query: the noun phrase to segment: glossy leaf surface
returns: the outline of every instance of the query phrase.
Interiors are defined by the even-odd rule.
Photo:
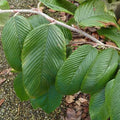
[[[31,99],[31,101],[33,108],[36,108],[41,107],[45,112],[49,113],[56,109],[56,106],[57,108],[60,104],[62,99],[62,95],[59,94],[56,90],[54,85],[50,87],[47,93],[35,99]]]
[[[64,36],[62,32],[59,28],[54,25],[42,25],[32,30],[28,35],[25,40],[23,48],[22,60],[23,76],[25,88],[30,97],[38,97],[44,94],[48,91],[50,86],[54,84],[56,75],[59,69],[63,63],[66,57],[66,50],[65,45],[66,45]]]
[[[110,117],[109,116],[106,106],[105,101],[105,90],[104,89],[96,93],[91,96],[90,101],[89,109],[91,120],[106,120]]]
[[[19,73],[15,79],[14,82],[14,89],[16,93],[16,94],[20,99],[22,101],[30,99],[29,98],[24,88],[23,80],[22,75],[22,73]]]
[[[57,75],[57,79],[55,85],[56,83],[56,88],[60,93],[67,94],[72,94],[78,92],[80,89],[81,84],[84,77],[87,71],[91,64],[94,60],[96,57],[98,52],[96,51],[98,50],[89,45],[85,45],[80,47],[75,51],[73,52],[67,60],[66,60],[64,64],[59,71]]]
[[[79,25],[84,26],[101,26],[99,27],[105,26],[103,27],[110,25],[112,25],[118,27],[118,26],[112,14],[111,16],[107,10],[106,11],[105,3],[101,0],[90,0],[85,2],[84,2],[80,4],[80,5],[77,9],[75,13],[75,19]]]
[[[66,0],[38,0],[40,1],[48,7],[54,10],[59,11],[66,12],[72,14],[75,12],[76,8],[76,6],[75,5],[71,3]]]
[[[88,70],[84,78],[82,83],[81,88],[82,91],[87,93],[91,93],[91,94],[96,92],[103,88],[104,88],[104,87],[108,81],[112,78],[115,73],[118,66],[118,59],[119,57],[117,51],[111,48],[109,48],[107,49],[102,51],[97,57],[93,63]]]
[[[4,50],[7,60],[11,67],[18,71],[21,71],[22,67],[21,69],[21,54],[23,46],[23,44],[24,40],[29,32],[30,32],[31,28],[30,24],[29,23],[26,18],[25,18],[21,16],[17,16],[13,17],[8,21],[4,27],[3,31],[2,32],[2,42]]]

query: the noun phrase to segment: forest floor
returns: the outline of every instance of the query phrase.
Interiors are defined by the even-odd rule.
[[[16,75],[11,72],[11,69],[7,63],[3,50],[1,42],[1,39],[0,42],[0,120],[90,120],[89,114],[89,110],[88,105],[89,107],[89,100],[90,96],[86,94],[79,92],[73,95],[65,96],[63,99],[61,106],[54,111],[53,113],[49,114],[47,114],[39,108],[40,109],[33,109],[30,104],[29,102],[21,102],[17,97],[15,94],[13,87],[13,83],[15,76]],[[27,8],[36,7],[37,5],[37,1],[35,0],[8,0],[10,4],[10,8]],[[87,43],[94,45],[95,44],[88,39],[84,37],[74,33],[73,37],[72,46],[75,50],[76,48],[76,47],[82,44]],[[50,9],[44,12],[46,12],[48,11],[48,14],[52,13],[52,17],[54,12],[54,18],[62,19],[64,21],[66,18],[65,14],[56,12]],[[96,34],[96,29],[94,28],[88,28],[85,30],[98,39],[101,37]],[[2,27],[0,31],[0,35],[1,37],[1,33]],[[114,44],[109,42],[109,43],[106,44]]]

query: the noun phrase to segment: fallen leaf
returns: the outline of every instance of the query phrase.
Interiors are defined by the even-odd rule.
[[[115,43],[108,41],[110,42],[106,42],[107,45],[111,45],[115,47],[117,47]]]
[[[6,100],[2,99],[0,101],[0,107],[4,102]]]
[[[0,79],[0,85],[4,82],[5,82],[6,79],[4,78],[5,79]]]
[[[82,117],[83,120],[84,120],[87,115],[85,114],[87,113],[82,113],[81,117]]]
[[[92,27],[88,27],[88,30],[91,32],[96,32],[97,31],[96,28]]]
[[[70,104],[70,103],[74,102],[75,97],[71,95],[67,96],[66,97],[66,102]]]
[[[43,6],[38,9],[42,12],[43,12],[44,8]]]
[[[99,39],[99,35],[96,33],[92,33],[92,37],[93,36],[97,39]]]
[[[6,74],[12,75],[11,70],[11,68],[7,69],[6,69],[1,72],[0,71],[0,75],[8,75]]]
[[[49,12],[53,13],[57,12],[55,10],[51,9],[49,9]]]
[[[81,102],[78,100],[77,99],[76,104],[79,106],[81,106]]]
[[[88,101],[87,100],[83,98],[79,98],[79,101],[82,103],[88,103]]]

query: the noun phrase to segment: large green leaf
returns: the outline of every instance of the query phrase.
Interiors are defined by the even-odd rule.
[[[16,16],[14,17],[13,17],[8,21],[4,27],[3,31],[2,32],[2,42],[5,54],[9,64],[10,64],[10,66],[16,70],[21,71],[21,53],[23,45],[24,40],[31,29],[31,27],[29,23],[26,19],[27,18],[25,18],[21,16]]]
[[[34,15],[28,18],[28,19],[33,28],[37,27],[43,24],[49,24],[50,22],[42,16],[40,15]],[[59,27],[62,31],[66,40],[66,44],[69,44],[70,40],[72,40],[72,35],[71,31],[66,28],[63,27],[59,25],[56,26]]]
[[[112,76],[113,78],[114,73],[115,73],[118,66],[118,61],[119,57],[117,51],[111,48],[107,48],[109,49],[104,50],[100,53],[92,64],[87,72],[87,74],[85,76],[81,86],[81,90],[84,92],[89,93],[94,93],[103,88],[107,82],[111,79]]]
[[[32,26],[34,28],[39,26],[43,24],[49,24],[50,23],[47,19],[40,15],[32,15],[34,16],[30,16],[28,19],[28,20]]]
[[[62,26],[58,25],[57,25],[61,30],[63,33],[66,40],[66,44],[70,44],[69,43],[72,39],[72,34],[70,30]]]
[[[33,108],[36,108],[41,107],[45,112],[49,113],[56,109],[56,106],[57,108],[60,104],[62,99],[62,95],[59,94],[56,90],[54,85],[52,86],[51,86],[47,93],[37,98],[33,99],[31,99],[31,101]]]
[[[50,25],[45,24],[47,25],[42,25],[32,30],[28,35],[25,40],[23,50],[22,57],[22,61],[23,67],[22,65],[23,71],[23,78],[26,91],[29,93],[29,96],[34,97],[38,97],[46,93],[51,85],[54,84],[56,75],[59,69],[63,63],[65,59],[66,54],[66,50],[65,45],[66,45],[64,36],[62,32],[59,28],[54,25]]]
[[[117,28],[113,27],[109,27],[111,28],[102,28],[96,32],[98,32],[98,34],[103,35],[107,38],[116,43],[116,44],[120,49],[120,32]]]
[[[40,1],[46,5],[48,7],[52,9],[57,11],[61,11],[66,12],[72,14],[75,12],[76,8],[76,6],[75,5],[71,3],[66,0],[38,0]]]
[[[81,4],[80,3],[79,9],[78,7],[75,13],[75,19],[78,23],[79,25],[84,26],[101,26],[99,27],[103,26],[112,25],[119,27],[118,26],[113,15],[110,15],[109,12],[106,11],[105,7],[105,3],[101,0],[91,0],[84,2]]]
[[[0,14],[0,26],[3,26],[9,18],[9,13],[4,13]],[[0,9],[9,9],[9,5],[7,1],[8,0],[0,0]]]
[[[89,45],[85,45],[80,47],[76,50],[76,51],[72,53],[68,59],[66,60],[64,64],[59,71],[57,75],[56,84],[55,82],[56,88],[60,93],[65,94],[73,94],[79,91],[80,89],[81,83],[88,69],[93,61],[96,57],[98,52],[96,51],[98,50]]]
[[[30,99],[29,98],[24,88],[22,76],[22,73],[19,73],[15,79],[14,82],[14,89],[16,93],[16,94],[20,99],[22,101]]]
[[[114,83],[115,79],[114,79],[110,81],[109,81],[106,86],[105,89],[105,103],[107,107],[107,111],[108,111],[110,117],[111,109],[111,99],[112,95],[111,97],[112,91],[112,90]]]
[[[107,120],[109,116],[105,102],[105,90],[104,89],[92,95],[90,99],[89,110],[91,120]]]
[[[113,88],[112,86],[111,100],[110,109],[111,107],[110,112],[110,119],[113,120],[120,120],[120,69],[119,72],[118,72],[116,77],[114,81]]]

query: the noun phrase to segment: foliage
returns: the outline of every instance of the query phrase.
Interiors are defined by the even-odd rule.
[[[3,13],[1,14],[0,15],[0,26],[3,26],[5,23],[9,18],[9,13]],[[8,0],[0,0],[0,9],[9,9],[9,5],[7,1]]]
[[[89,113],[90,111],[91,120],[107,120],[110,116],[110,119],[115,120],[120,120],[120,114],[119,110],[120,100],[119,101],[120,96],[119,91],[120,93],[120,71],[118,67],[119,65],[119,53],[114,48],[110,48],[103,50],[99,50],[89,45],[85,45],[81,46],[71,54],[67,54],[68,48],[67,46],[72,38],[72,34],[70,30],[60,26],[51,24],[48,20],[39,15],[34,15],[28,18],[23,17],[18,15],[10,18],[5,25],[2,32],[2,42],[5,54],[8,62],[12,68],[19,72],[17,76],[14,81],[14,89],[17,95],[22,101],[29,100],[34,108],[41,107],[45,112],[49,113],[56,109],[60,105],[62,97],[69,94],[73,94],[79,91],[91,94]],[[66,0],[50,0],[48,3],[48,0],[39,0],[48,7],[58,11],[62,11],[71,14],[73,18],[72,23],[78,24],[79,26],[84,27],[88,26],[91,27],[99,27],[98,34],[103,35],[116,43],[119,48],[120,46],[119,40],[120,34],[120,30],[119,26],[116,21],[115,15],[108,10],[104,2],[100,0],[76,0],[80,6],[76,6]],[[3,25],[3,21],[6,21],[8,18],[8,14],[3,14],[3,12],[0,16],[0,25]],[[5,9],[9,8],[6,0],[0,0],[0,8]],[[71,24],[71,22],[67,23]]]

